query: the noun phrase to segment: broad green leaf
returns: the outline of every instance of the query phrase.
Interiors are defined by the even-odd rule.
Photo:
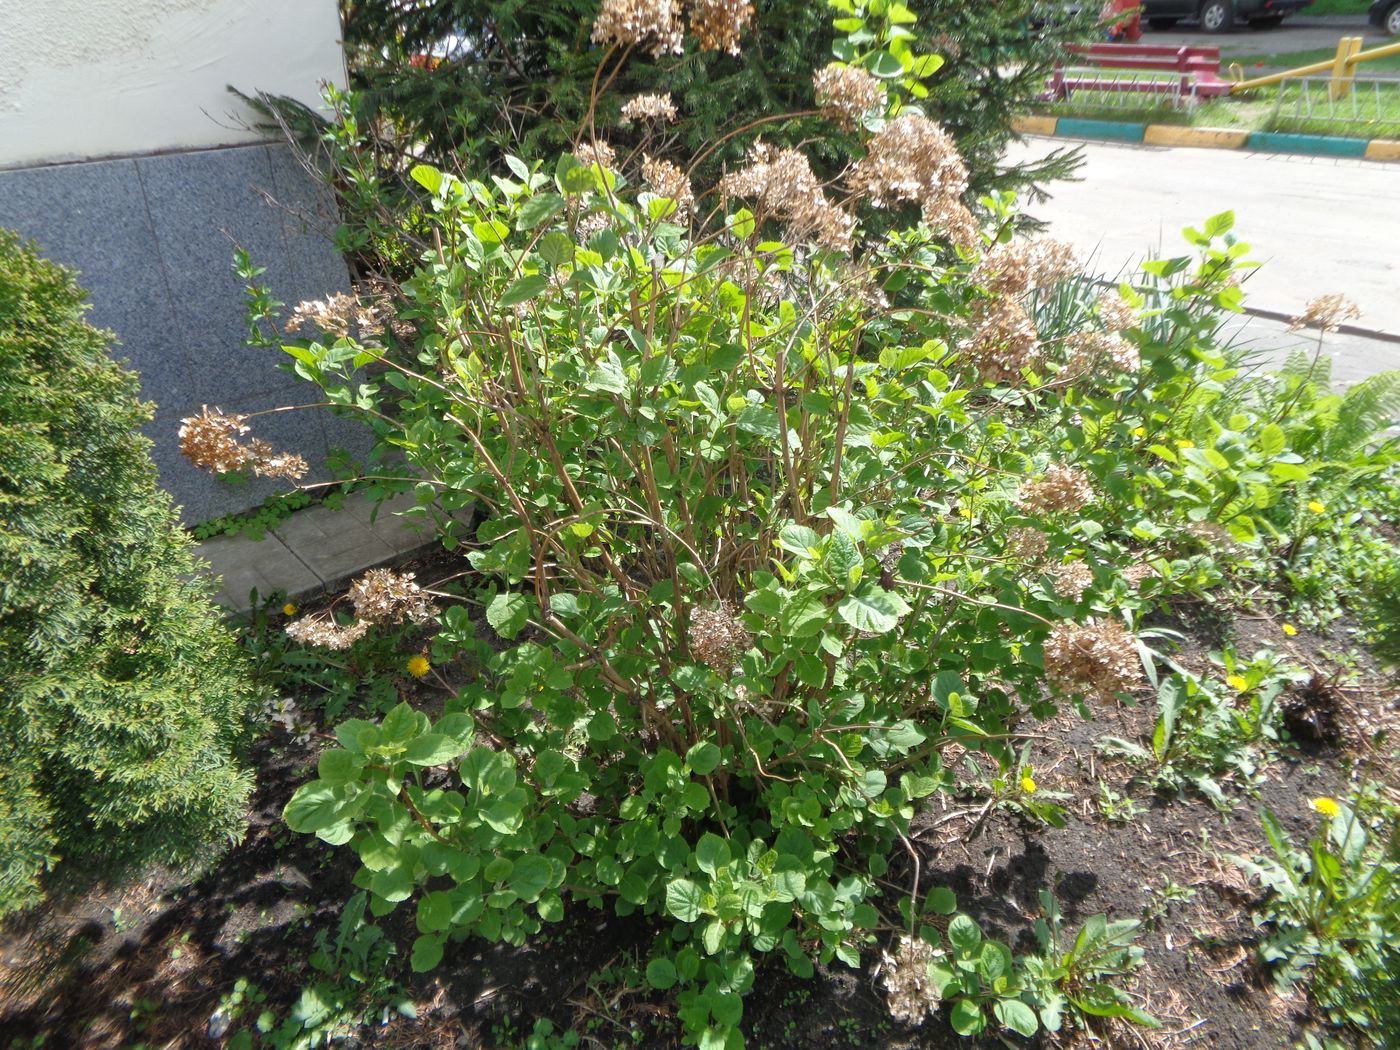
[[[506,592],[495,596],[487,606],[486,616],[488,623],[504,638],[513,639],[525,625],[529,617],[530,603],[526,596],[517,592]]]
[[[440,936],[424,934],[419,936],[413,943],[411,955],[411,966],[414,972],[425,972],[433,969],[441,962],[444,952],[444,939]]]
[[[497,303],[498,308],[509,308],[530,300],[541,293],[548,286],[549,280],[545,274],[532,274],[521,278],[512,283],[502,294]]]
[[[709,774],[717,768],[722,758],[721,749],[713,743],[706,741],[702,741],[689,749],[686,756],[686,763],[692,772],[698,775],[704,776]]]
[[[679,981],[679,975],[673,962],[669,959],[659,958],[649,961],[646,970],[646,975],[648,982],[652,987],[663,991],[671,988]]]
[[[897,595],[870,583],[845,599],[837,607],[837,615],[857,630],[878,634],[887,633],[896,627],[901,616],[909,612],[909,606]]]
[[[688,879],[676,879],[668,884],[666,892],[666,910],[674,917],[683,922],[695,922],[699,917],[702,910],[703,892],[700,886]]]
[[[525,202],[518,213],[516,226],[518,230],[529,230],[552,218],[562,210],[565,203],[563,198],[555,193],[547,192],[536,195]]]
[[[696,865],[708,875],[715,876],[720,869],[726,867],[732,860],[730,849],[724,839],[712,833],[706,832],[699,840],[695,848]]]

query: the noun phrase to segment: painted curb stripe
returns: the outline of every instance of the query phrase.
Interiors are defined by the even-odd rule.
[[[1012,121],[1012,129],[1019,134],[1031,134],[1051,136],[1055,136],[1059,117],[1028,115],[1014,117]]]
[[[1249,132],[1223,129],[1197,128],[1167,125],[1151,125],[1146,128],[1144,142],[1149,145],[1228,149],[1239,149],[1245,146],[1249,136]]]
[[[1368,145],[1365,155],[1367,160],[1400,162],[1400,141],[1380,140],[1372,140]]]
[[[1117,122],[1069,118],[1063,117],[1057,121],[1057,135],[1061,136],[1096,139],[1103,139],[1133,143],[1142,143],[1145,133],[1145,125]]]
[[[1106,140],[1153,145],[1252,150],[1266,152],[1357,158],[1387,162],[1400,162],[1400,140],[1368,140],[1344,137],[1265,132],[1243,132],[1224,129],[1194,128],[1171,125],[1146,125],[1120,122],[1032,115],[1013,117],[1012,129],[1020,134]]]
[[[1253,150],[1314,155],[1365,158],[1369,141],[1360,139],[1309,135],[1261,132],[1254,132],[1249,135],[1248,147]]]

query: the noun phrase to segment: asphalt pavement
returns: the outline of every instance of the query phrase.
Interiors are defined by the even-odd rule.
[[[1246,152],[1086,143],[1080,181],[1049,184],[1050,199],[1026,210],[1049,223],[1049,235],[1070,242],[1097,270],[1110,278],[1134,269],[1142,260],[1189,253],[1180,231],[1228,209],[1236,213],[1235,235],[1251,245],[1250,257],[1264,263],[1247,280],[1250,306],[1274,319],[1256,319],[1250,334],[1274,354],[1292,343],[1276,320],[1298,315],[1311,298],[1339,291],[1358,304],[1363,314],[1347,332],[1332,337],[1330,349],[1340,351],[1337,378],[1350,381],[1400,365],[1400,166],[1369,161]],[[1030,138],[1009,150],[1007,161],[1027,160],[1072,144],[1062,139]]]
[[[1336,47],[1338,40],[1345,36],[1364,36],[1368,48],[1392,42],[1382,30],[1369,24],[1365,15],[1334,16],[1311,16],[1300,14],[1287,19],[1279,27],[1255,29],[1247,25],[1237,27],[1229,34],[1210,34],[1191,23],[1182,23],[1168,30],[1153,30],[1144,23],[1143,44],[1168,46],[1219,47],[1224,56],[1269,55]]]

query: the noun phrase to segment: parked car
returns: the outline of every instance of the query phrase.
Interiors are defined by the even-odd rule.
[[[1383,29],[1391,35],[1400,35],[1400,0],[1376,0],[1369,9],[1369,19],[1372,24]]]
[[[1229,32],[1238,23],[1244,21],[1255,27],[1269,27],[1278,25],[1287,16],[1307,6],[1312,0],[1142,0],[1143,14],[1151,27],[1158,29],[1169,28],[1184,19],[1196,19],[1204,31],[1211,33]],[[1396,3],[1400,0],[1382,0],[1383,3]]]

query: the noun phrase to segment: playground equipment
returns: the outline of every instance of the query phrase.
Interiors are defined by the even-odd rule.
[[[1351,92],[1358,68],[1364,63],[1400,53],[1400,43],[1386,45],[1366,51],[1361,50],[1365,40],[1361,37],[1344,37],[1339,41],[1336,53],[1332,59],[1279,73],[1251,79],[1242,79],[1243,71],[1236,64],[1231,67],[1232,76],[1238,69],[1241,78],[1230,85],[1230,94],[1274,85],[1301,78],[1313,78],[1322,74],[1330,74],[1329,96],[1334,100],[1346,97]]]

